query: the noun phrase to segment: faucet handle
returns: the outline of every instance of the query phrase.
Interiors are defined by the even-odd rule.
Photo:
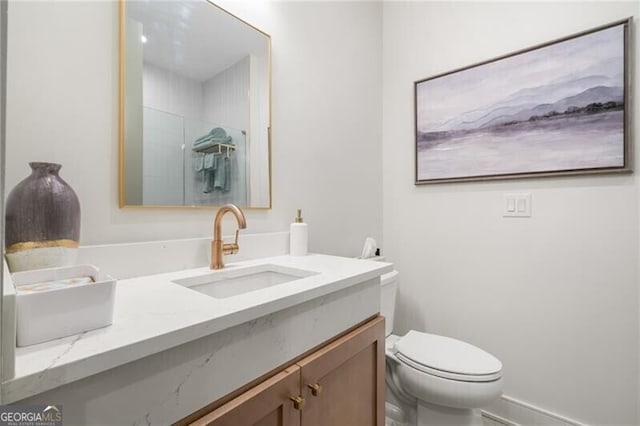
[[[238,252],[239,250],[238,238],[239,236],[239,229],[236,229],[235,238],[235,239],[234,243],[224,243],[223,246],[223,252],[225,255],[228,254],[234,254]]]

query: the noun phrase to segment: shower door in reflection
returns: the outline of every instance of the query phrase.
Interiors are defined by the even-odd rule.
[[[143,169],[142,190],[143,204],[161,206],[175,205],[198,206],[222,205],[228,203],[232,203],[244,206],[248,204],[248,188],[249,174],[246,135],[245,131],[165,112],[144,106],[142,163]],[[206,137],[213,132],[217,135],[223,134],[224,138]],[[203,149],[197,142],[203,140],[208,142]]]

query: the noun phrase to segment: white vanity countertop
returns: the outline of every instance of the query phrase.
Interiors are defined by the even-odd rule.
[[[15,378],[2,383],[2,403],[7,404],[101,372],[223,330],[299,304],[377,277],[392,270],[392,264],[381,262],[313,254],[301,257],[281,256],[228,264],[219,274],[247,266],[269,264],[312,271],[318,274],[271,287],[223,299],[215,299],[170,281],[213,272],[208,267],[141,277],[119,281],[116,290],[114,320],[111,326],[48,342],[16,349]]]

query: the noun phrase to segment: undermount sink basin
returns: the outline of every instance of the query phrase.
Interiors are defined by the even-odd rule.
[[[235,296],[270,287],[318,274],[316,272],[293,268],[285,267],[277,265],[265,264],[239,269],[230,268],[201,275],[182,279],[174,280],[173,282],[212,297],[221,299]]]

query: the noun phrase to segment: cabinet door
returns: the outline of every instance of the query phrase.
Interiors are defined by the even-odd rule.
[[[200,426],[300,426],[300,411],[294,407],[294,403],[290,398],[299,396],[300,368],[294,365],[277,374],[198,420],[190,424]]]
[[[338,425],[361,426],[384,426],[384,351],[384,317],[378,317],[373,320],[322,348],[308,357],[297,363],[301,368],[301,394],[307,402],[301,412],[302,426],[334,426]]]

